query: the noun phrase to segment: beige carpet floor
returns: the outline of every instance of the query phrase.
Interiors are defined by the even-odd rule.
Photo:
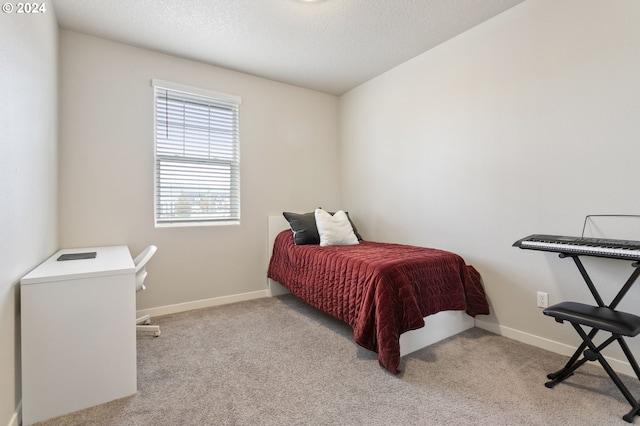
[[[402,374],[395,376],[378,366],[376,354],[354,345],[351,328],[313,309],[289,296],[262,299],[153,318],[153,322],[161,326],[162,335],[157,338],[138,335],[138,394],[47,421],[43,425],[464,425],[626,425],[621,417],[631,408],[602,369],[591,363],[551,390],[544,386],[546,374],[565,365],[565,357],[474,328],[404,357],[401,363]],[[628,377],[624,377],[632,392],[640,396],[640,386]]]

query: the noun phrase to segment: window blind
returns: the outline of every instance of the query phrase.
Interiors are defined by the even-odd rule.
[[[175,84],[153,80],[155,104],[155,215],[156,225],[224,223],[239,223],[240,217],[239,133],[239,98],[222,94],[215,94]]]

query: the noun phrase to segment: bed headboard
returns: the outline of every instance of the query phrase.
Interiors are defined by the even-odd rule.
[[[273,247],[273,244],[276,237],[281,231],[290,228],[288,223],[282,214],[275,216],[268,216],[268,255],[270,259]]]
[[[270,260],[273,248],[273,244],[277,235],[282,231],[290,228],[288,223],[282,214],[275,216],[268,216],[268,252],[267,265]],[[270,296],[274,296],[289,293],[289,291],[273,280],[267,278],[268,289]]]

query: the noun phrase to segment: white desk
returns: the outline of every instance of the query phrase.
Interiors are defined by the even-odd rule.
[[[22,398],[23,426],[137,393],[136,392],[135,267],[127,246],[115,246],[61,250],[21,279]],[[62,253],[97,252],[95,259],[56,261]]]

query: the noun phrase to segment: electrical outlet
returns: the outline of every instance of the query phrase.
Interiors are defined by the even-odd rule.
[[[548,293],[539,291],[537,293],[537,306],[541,308],[547,308],[548,306]]]

